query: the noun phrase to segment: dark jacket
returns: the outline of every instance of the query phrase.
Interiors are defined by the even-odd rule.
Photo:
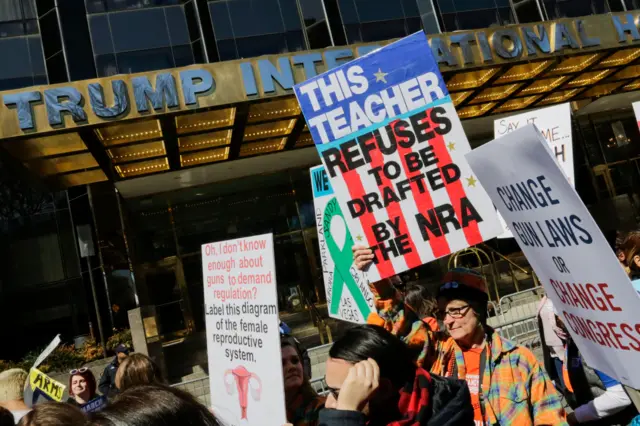
[[[98,389],[101,394],[108,398],[112,398],[118,393],[118,389],[116,387],[116,375],[119,365],[117,356],[104,370],[99,382]]]
[[[571,408],[575,410],[576,408],[588,403],[597,397],[602,395],[606,392],[606,388],[595,370],[586,365],[582,359],[580,352],[574,342],[571,339],[567,348],[566,358],[570,383],[574,391],[573,393],[567,392],[566,398]],[[589,422],[588,425],[593,426],[598,426],[629,425],[634,418],[638,415],[638,412],[632,403],[628,407],[613,415],[597,421]]]
[[[384,413],[380,413],[380,407],[372,407],[371,419],[367,419],[361,412],[325,409],[320,412],[319,421],[319,426],[455,426],[474,426],[474,415],[469,392],[466,382],[432,375],[419,367],[412,383],[408,383],[400,393],[397,407]]]

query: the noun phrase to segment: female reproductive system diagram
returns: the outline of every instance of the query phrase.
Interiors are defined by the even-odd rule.
[[[250,393],[254,401],[259,401],[262,393],[262,380],[254,373],[249,372],[244,366],[239,366],[234,369],[227,370],[224,375],[223,378],[227,393],[232,396],[237,391],[241,413],[241,419],[248,420],[247,414],[248,400],[248,393]]]

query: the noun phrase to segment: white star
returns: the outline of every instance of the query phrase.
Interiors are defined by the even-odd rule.
[[[387,83],[386,78],[386,77],[388,74],[389,73],[385,73],[379,68],[377,73],[373,73],[376,78],[376,82],[382,82]]]

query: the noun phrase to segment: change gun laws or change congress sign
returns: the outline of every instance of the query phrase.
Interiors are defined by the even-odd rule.
[[[353,244],[353,236],[347,227],[343,217],[336,214],[341,210],[325,170],[323,166],[318,166],[310,169],[311,182],[314,199],[314,205],[318,237],[319,251],[325,289],[328,302],[328,310],[331,317],[355,323],[366,323],[369,314],[375,310],[374,297],[362,273],[355,268],[352,254],[350,250],[343,250],[342,247],[350,248]]]
[[[502,232],[491,202],[465,161],[464,154],[470,151],[468,142],[424,33],[419,32],[295,86],[295,92],[339,203],[335,215],[344,218],[355,244],[370,246],[375,256],[374,265],[368,272],[368,278],[373,281],[394,275],[494,237]],[[346,253],[351,250],[346,240],[340,251]]]
[[[640,388],[640,370],[637,365],[640,354],[640,320],[637,315],[640,299],[610,246],[584,204],[549,151],[547,142],[535,125],[529,125],[476,149],[467,155],[468,161],[512,231],[518,243],[546,290],[589,366],[599,370],[634,388]]]
[[[280,343],[276,277],[272,234],[256,236],[206,244],[202,246],[202,260],[211,399],[212,408],[220,420],[227,426],[281,426],[286,423],[286,417]]]
[[[529,124],[535,124],[547,141],[551,150],[562,170],[572,186],[575,186],[575,180],[572,139],[571,108],[569,103],[558,105],[498,119],[494,121],[494,138],[498,138],[512,132]],[[511,231],[507,228],[506,223],[503,218],[499,216],[501,223],[506,231],[497,238],[513,238]]]

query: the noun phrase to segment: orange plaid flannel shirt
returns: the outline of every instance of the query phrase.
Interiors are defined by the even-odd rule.
[[[435,318],[426,318],[413,322],[410,327],[406,327],[407,321],[404,310],[403,296],[393,285],[386,280],[375,283],[369,285],[375,299],[375,304],[377,312],[372,312],[367,319],[367,323],[384,327],[386,330],[399,337],[412,349],[418,354],[424,346],[429,331],[437,331],[439,326]],[[418,366],[422,366],[421,360],[418,360]]]
[[[485,422],[489,425],[515,425],[520,426],[567,425],[566,416],[561,399],[547,375],[531,351],[499,336],[497,332],[488,329],[490,338],[487,347],[487,363],[485,367],[482,382],[482,390],[485,410]],[[455,374],[460,379],[465,379],[466,373],[463,352],[453,339],[445,333],[414,325],[410,334],[403,337],[409,346],[424,345],[417,361],[419,365],[436,375],[451,377]],[[392,332],[398,329],[398,321],[402,320],[400,313],[403,308],[402,295],[391,285],[384,281],[371,286],[379,313],[378,318],[383,318],[383,326]],[[374,323],[375,316],[369,322]]]

